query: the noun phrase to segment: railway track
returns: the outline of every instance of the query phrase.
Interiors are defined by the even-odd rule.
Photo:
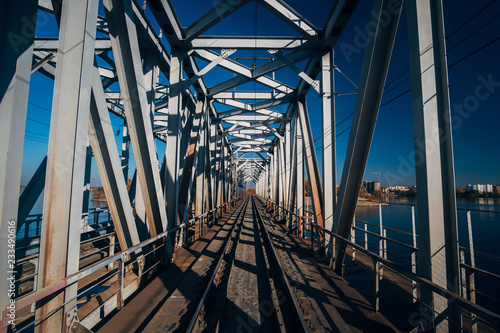
[[[186,332],[252,332],[256,331],[265,332],[308,332],[307,326],[296,300],[292,289],[280,264],[275,250],[265,226],[260,212],[261,207],[254,197],[250,195],[244,202],[234,225],[230,239],[226,244],[189,324]]]

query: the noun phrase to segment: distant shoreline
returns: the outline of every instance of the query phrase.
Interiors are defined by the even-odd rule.
[[[364,198],[360,197],[358,198],[357,207],[375,207],[380,205],[381,204],[383,206],[390,206],[388,205],[390,204],[376,201],[369,201],[371,200]]]

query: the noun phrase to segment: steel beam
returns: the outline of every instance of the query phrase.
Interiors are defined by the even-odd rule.
[[[307,164],[308,176],[312,199],[312,206],[317,225],[322,228],[324,228],[323,201],[323,187],[321,182],[319,170],[310,123],[308,112],[304,101],[297,101],[298,117],[301,129],[303,142],[303,147],[305,154],[305,159]],[[320,240],[324,241],[324,236],[323,232],[319,232]]]
[[[111,121],[107,107],[100,77],[96,68],[94,68],[94,75],[92,85],[92,96],[90,108],[89,133],[90,142],[93,150],[96,163],[114,224],[121,250],[125,250],[140,243],[139,235],[136,227],[131,203],[129,199],[125,178],[122,177],[123,173],[112,127]]]
[[[273,157],[273,163],[274,161],[273,170],[273,175],[274,189],[273,187],[274,193],[273,192],[274,197],[274,200],[273,200],[275,204],[279,204],[279,197],[280,199],[279,191],[280,187],[279,186],[279,150],[278,146],[274,146]]]
[[[260,109],[256,110],[246,109],[234,109],[225,111],[218,113],[220,119],[224,121],[229,120],[236,121],[228,117],[237,116],[250,116],[241,120],[243,121],[248,120],[252,120],[251,116],[256,116],[254,114],[250,114],[249,111],[252,111],[257,114],[267,116],[268,119],[275,118],[283,118],[284,114],[276,111],[264,109],[264,110]],[[220,102],[222,104],[230,105],[235,107],[235,102],[228,102],[231,100],[216,100],[216,102]],[[290,101],[276,101],[276,105],[284,104]],[[268,121],[264,118],[260,117],[259,121]],[[249,105],[250,109],[252,107]],[[273,106],[275,105],[270,105]]]
[[[141,57],[139,53],[139,46],[135,24],[133,19],[134,15],[131,1],[103,0],[104,6],[109,28],[111,42],[127,120],[129,127],[132,146],[138,171],[137,176],[144,202],[151,236],[158,234],[167,229],[167,216],[163,205],[164,201],[161,189],[161,183],[158,168],[159,163],[156,157],[156,153],[146,90],[143,71],[141,67]]]
[[[202,99],[198,100],[195,112],[193,115],[193,123],[191,130],[188,147],[185,159],[186,160],[182,177],[179,195],[179,213],[181,221],[185,222],[187,219],[187,214],[189,210],[189,204],[192,193],[192,186],[195,181],[196,171],[196,167],[198,163],[199,149],[202,131],[202,129],[205,125],[205,116],[206,102],[203,97]]]
[[[223,204],[223,151],[222,153],[223,145],[223,137],[220,133],[216,133],[216,186],[217,204],[217,208]]]
[[[195,215],[199,216],[206,211],[206,196],[208,195],[207,191],[206,180],[207,175],[206,170],[207,138],[207,111],[203,115],[204,120],[203,125],[200,129],[199,155],[198,160],[195,166],[196,170],[196,182],[195,189],[196,187],[195,198]]]
[[[289,204],[289,193],[290,183],[291,161],[291,150],[292,146],[291,133],[291,121],[289,121],[286,126],[285,133],[285,150],[284,154],[285,160],[285,166],[284,170],[285,176],[285,181],[284,185],[285,193],[285,199],[284,206],[286,209],[290,209]]]
[[[80,239],[80,225],[81,219],[86,155],[88,139],[88,127],[94,54],[94,44],[97,22],[98,0],[64,2],[61,9],[58,51],[58,65],[56,69],[48,151],[46,182],[41,233],[38,282],[39,289],[49,286],[78,271],[79,267]],[[50,313],[54,312],[51,316],[40,322],[35,329],[39,332],[56,332],[69,330],[76,317],[76,298],[78,287],[75,283],[62,293],[39,305],[35,318],[41,318]]]
[[[339,0],[334,5],[322,30],[323,31],[320,37],[320,42],[325,43],[324,47],[332,47],[335,45],[343,30],[349,21],[355,10],[360,0]],[[306,56],[305,59],[310,58],[310,59],[304,71],[307,76],[314,80],[319,73],[321,67],[316,65],[318,61],[316,57],[312,57]],[[296,91],[297,96],[306,96],[311,86],[303,79],[301,78],[297,86]],[[289,108],[287,109],[286,114],[289,117],[293,116],[295,109],[295,105],[290,104]],[[280,126],[280,130],[284,129]]]
[[[156,18],[166,38],[171,46],[175,45],[179,46],[179,42],[183,37],[183,30],[180,23],[179,19],[172,5],[171,1],[165,0],[146,0],[149,6]]]
[[[18,218],[18,204],[21,179],[21,170],[25,129],[33,51],[33,47],[37,10],[37,1],[25,1],[8,0],[2,4],[3,9],[0,13],[0,44],[1,48],[0,59],[0,143],[0,205],[0,251],[2,255],[0,262],[2,269],[0,276],[0,313],[2,317],[2,327],[6,327],[8,318],[3,312],[10,303],[11,299],[8,295],[10,284],[8,279],[14,269],[10,264],[15,261],[15,248],[16,224],[20,222]],[[9,234],[13,235],[14,239],[8,238]]]
[[[246,114],[242,115],[231,116],[224,118],[224,122],[234,121],[235,122],[239,121],[242,122],[246,122],[244,121],[251,122],[249,121],[261,122],[269,120],[270,117],[267,115],[257,115]],[[279,115],[283,116],[283,113]]]
[[[247,82],[254,80],[259,83],[287,94],[293,92],[292,88],[280,82],[265,76],[265,75],[273,71],[268,71],[257,74],[254,74],[253,70],[247,67],[229,59],[225,59],[220,62],[218,66],[240,75],[234,78],[221,83],[209,89],[209,94],[212,95],[222,92]],[[205,50],[195,50],[195,54],[199,57],[210,62],[219,56],[217,53]],[[294,62],[302,60],[299,56],[299,59],[293,58]],[[296,54],[292,52],[292,55],[288,55],[285,57],[291,57]],[[310,52],[305,52],[307,55],[304,54],[304,59]]]
[[[293,139],[293,143],[291,149],[291,159],[289,165],[290,169],[289,174],[289,179],[288,184],[289,182],[288,193],[288,201],[287,206],[288,210],[292,212],[296,212],[295,208],[297,202],[296,198],[297,194],[297,173],[298,169],[297,146],[298,126],[294,126]],[[287,222],[288,229],[292,228],[293,217],[290,213]]]
[[[217,144],[216,146],[217,130],[216,125],[210,124],[210,130],[208,135],[209,147],[209,151],[207,152],[208,158],[209,176],[210,174],[209,181],[211,189],[209,192],[209,201],[212,209],[216,207],[217,201],[217,193],[216,188],[217,190],[216,177],[216,150]]]
[[[460,289],[460,279],[455,184],[453,158],[450,108],[442,5],[442,1],[420,1],[410,0],[407,6],[414,121],[415,163],[418,193],[418,214],[417,219],[419,235],[418,240],[419,256],[418,274],[459,295]],[[461,309],[453,304],[453,299],[447,302],[445,298],[428,290],[420,289],[422,300],[431,310],[430,328],[436,331],[444,331],[457,332],[461,331]],[[442,316],[449,319],[443,321]]]
[[[401,1],[395,0],[378,0],[374,2],[372,26],[378,27],[374,38],[370,40],[366,50],[354,114],[342,176],[338,201],[334,216],[334,228],[339,235],[347,239],[349,236],[368,156],[369,150],[373,136],[374,130],[387,73],[401,10]],[[343,261],[345,253],[346,243],[336,244],[335,270],[340,276],[343,271]]]
[[[335,140],[336,136],[335,125],[335,113],[334,74],[335,70],[333,60],[333,50],[332,50],[322,57],[322,84],[321,88],[322,92],[322,119],[323,141],[323,172],[324,200],[325,228],[330,231],[334,231],[333,226],[334,213],[337,201],[336,184],[336,145]],[[328,237],[326,248],[329,254],[333,254],[333,239]]]
[[[45,156],[25,188],[22,193],[19,197],[19,206],[17,218],[17,232],[21,229],[24,224],[26,219],[31,211],[36,202],[42,193],[45,186],[45,180],[47,161],[47,156]]]
[[[296,213],[299,217],[305,215],[304,208],[304,154],[304,150],[303,137],[299,119],[296,116],[295,121],[295,129],[297,132],[296,139],[297,137],[297,162],[296,177],[297,187],[296,191],[297,195]]]
[[[316,28],[309,22],[292,8],[282,0],[257,0],[260,4],[266,8],[283,21],[290,26],[306,37],[314,40],[313,36],[317,36],[318,33]]]
[[[213,95],[212,98],[217,99],[224,99],[251,100],[258,100],[279,99],[288,95],[280,92],[272,91],[236,91],[231,91],[223,92]]]
[[[205,36],[204,36],[194,39],[191,43],[193,49],[208,49],[212,50],[219,49],[236,49],[240,50],[249,49],[253,50],[258,49],[266,50],[271,49],[294,50],[301,49],[308,49],[312,47],[312,43],[305,38],[299,37],[264,37],[266,38],[252,36],[246,37]]]
[[[182,48],[184,45],[186,49],[189,49],[189,43],[184,39],[185,35],[185,29],[181,27],[179,20],[171,2],[166,0],[147,0],[152,12],[161,28],[171,48]],[[184,70],[188,77],[193,77],[198,70],[197,65],[192,55],[188,55],[184,62]],[[197,93],[206,95],[207,91],[206,84],[201,76],[193,86]],[[185,91],[190,94],[190,90]]]
[[[168,136],[166,146],[166,156],[165,193],[165,202],[168,218],[168,229],[172,228],[178,224],[178,214],[179,200],[180,182],[179,178],[180,160],[181,132],[182,127],[181,122],[183,101],[182,90],[183,64],[183,60],[178,50],[174,48],[171,58],[171,65],[169,97]]]
[[[58,51],[59,38],[36,38],[34,45],[34,50],[37,51],[54,52]],[[99,38],[95,40],[95,51],[106,51],[111,49],[111,44],[108,38]]]
[[[286,208],[285,204],[287,201],[287,193],[286,169],[285,152],[286,146],[284,142],[286,140],[279,140],[279,144],[278,148],[279,152],[279,178],[280,198],[279,203],[281,207]],[[280,219],[283,219],[283,211],[280,211]]]

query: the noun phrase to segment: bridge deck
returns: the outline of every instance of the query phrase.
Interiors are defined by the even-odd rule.
[[[369,302],[357,291],[353,288],[341,277],[334,273],[322,259],[320,255],[311,251],[309,241],[288,234],[285,226],[269,222],[268,229],[272,236],[275,246],[280,254],[280,260],[284,266],[291,284],[295,286],[297,299],[309,320],[314,326],[311,331],[318,330],[348,332],[390,332],[399,331],[382,315],[374,311],[373,305]],[[268,221],[272,220],[268,216]]]
[[[190,321],[222,251],[223,244],[237,218],[237,212],[241,205],[222,217],[219,223],[188,249],[179,249],[174,263],[140,292],[119,312],[100,328],[98,332],[129,332],[137,331],[156,332],[173,331],[184,332]],[[351,332],[371,331],[384,332],[392,332],[398,330],[379,313],[373,311],[373,306],[345,281],[317,259],[321,259],[312,253],[309,245],[302,240],[287,234],[284,226],[275,223],[265,210],[259,209],[262,214],[262,220],[269,233],[280,262],[286,274],[310,331]],[[270,286],[263,282],[269,279],[264,258],[257,227],[255,213],[247,208],[247,213],[242,220],[242,226],[239,239],[234,252],[234,261],[228,277],[227,290],[222,301],[223,313],[218,325],[220,331],[235,331],[234,323],[239,321],[244,331],[277,331],[276,317],[265,314],[266,310],[263,304],[272,304]],[[221,303],[219,294],[219,302],[208,304],[215,306]]]

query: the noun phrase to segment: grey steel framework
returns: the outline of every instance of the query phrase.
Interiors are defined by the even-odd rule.
[[[290,228],[296,221],[290,212],[304,217],[304,171],[306,165],[312,198],[312,207],[319,238],[332,259],[332,267],[341,275],[346,243],[341,239],[348,239],[380,104],[402,6],[402,0],[375,0],[371,20],[376,32],[367,45],[338,198],[336,194],[335,108],[334,51],[335,45],[360,0],[336,0],[323,27],[315,27],[282,0],[255,0],[296,31],[297,37],[261,36],[235,37],[203,34],[251,0],[222,0],[188,27],[182,27],[170,0],[147,0],[143,5],[131,0],[103,0],[105,17],[98,16],[99,0],[66,1],[7,0],[0,14],[1,60],[0,148],[1,290],[2,327],[6,328],[9,283],[6,276],[9,221],[16,221],[18,231],[41,192],[45,188],[40,254],[39,291],[46,293],[79,272],[78,263],[81,217],[92,153],[98,168],[121,249],[137,259],[143,257],[141,242],[164,241],[163,260],[168,264],[176,246],[182,246],[184,229],[178,227],[189,220],[190,212],[199,217],[244,195],[247,182],[255,182],[258,195],[282,207],[279,218],[286,219]],[[419,276],[438,286],[458,295],[460,291],[455,192],[450,115],[441,1],[408,0],[406,5],[409,31],[416,156],[422,159],[417,163]],[[30,77],[36,70],[55,80],[47,155],[20,199],[15,194],[19,192]],[[37,330],[46,333],[66,330],[76,323],[76,303],[77,283],[73,283],[48,301],[36,303]],[[306,96],[311,88],[322,94],[323,174],[320,174],[307,106]],[[435,311],[432,315],[461,318],[455,302],[431,289],[421,288],[422,301]],[[34,27],[38,8],[54,16],[59,26],[59,38],[35,38]],[[251,69],[231,57],[236,50],[265,50],[271,59]],[[230,71],[235,76],[208,87],[203,76],[216,67]],[[123,144],[120,156],[116,146],[109,113],[123,119]],[[298,85],[292,87],[276,79],[273,73],[285,67],[291,68],[300,78]],[[131,188],[127,193],[130,147],[134,152],[136,168]],[[252,91],[237,89],[246,82],[255,82],[266,89]],[[436,330],[453,330],[445,320],[435,320],[432,324]],[[159,162],[157,154],[159,140],[166,143],[165,159]],[[145,260],[137,260],[138,270],[147,269]],[[216,104],[228,105],[230,110],[218,112]],[[273,110],[277,105],[288,105],[286,112]],[[161,27],[161,32],[155,31],[152,19]],[[160,83],[160,72],[170,84]],[[120,91],[109,90],[116,81]],[[198,64],[200,59],[209,64],[202,68]],[[298,67],[306,59],[305,68]]]

